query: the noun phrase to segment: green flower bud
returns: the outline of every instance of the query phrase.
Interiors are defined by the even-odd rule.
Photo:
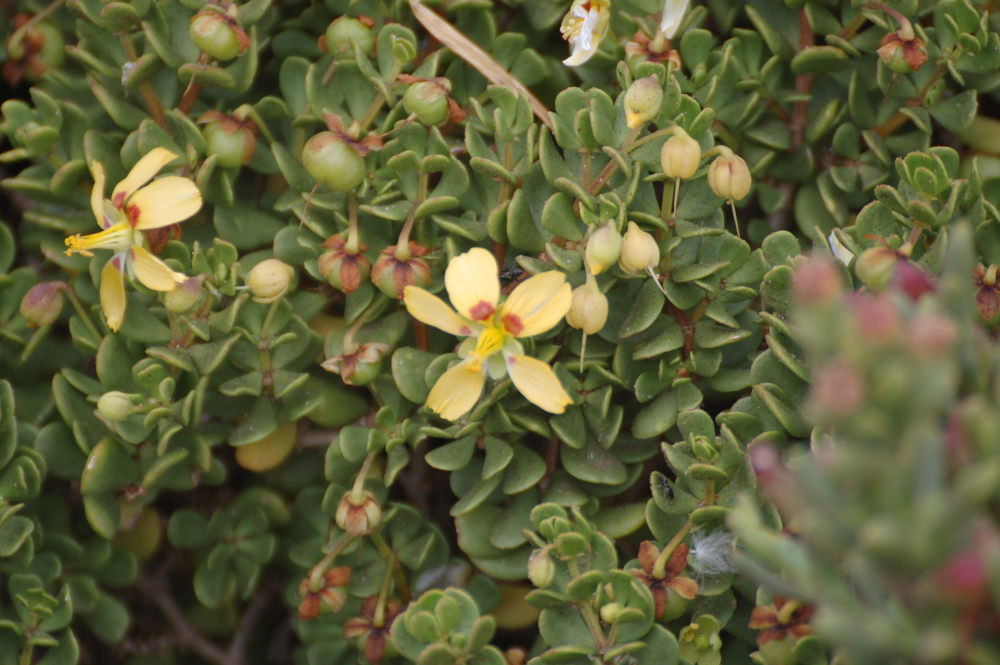
[[[318,266],[320,273],[327,281],[331,285],[345,293],[351,293],[359,288],[361,281],[368,277],[370,270],[370,264],[364,253],[366,247],[360,243],[356,243],[356,247],[351,248],[341,234],[335,234],[326,240],[322,246],[328,249],[318,257]]]
[[[250,45],[250,41],[246,34],[237,24],[235,17],[218,11],[208,10],[203,10],[194,15],[191,20],[189,28],[189,34],[192,41],[200,49],[215,59],[222,61],[230,60],[242,54]]]
[[[278,259],[270,258],[262,261],[254,266],[246,277],[246,283],[254,297],[255,302],[266,304],[272,303],[282,297],[288,290],[294,275],[294,269]]]
[[[690,179],[695,173],[701,163],[702,153],[699,143],[678,127],[676,131],[663,145],[661,149],[661,164],[664,174],[670,178]]]
[[[653,76],[647,76],[636,80],[631,84],[625,94],[624,104],[627,125],[630,129],[634,129],[656,117],[659,113],[663,96],[663,89],[658,79]]]
[[[580,329],[586,334],[591,335],[597,333],[603,328],[608,316],[608,299],[600,290],[592,276],[588,276],[587,282],[573,290],[572,299],[570,309],[565,316],[567,322],[571,327]]]
[[[629,222],[623,241],[619,262],[620,266],[628,275],[655,268],[659,262],[660,258],[659,246],[651,234],[643,230],[634,222]]]
[[[124,420],[135,411],[135,406],[132,401],[131,397],[127,394],[119,391],[109,391],[101,396],[98,401],[97,408],[99,413],[108,420],[114,422],[120,422]]]
[[[450,116],[450,107],[448,97],[448,87],[436,80],[421,80],[411,84],[404,95],[403,100],[403,106],[407,113],[415,115],[420,122],[427,126],[443,124]]]
[[[235,168],[249,163],[255,154],[256,146],[256,125],[251,121],[246,121],[214,111],[208,111],[199,118],[199,122],[206,123],[202,131],[206,144],[207,154],[215,155],[220,165],[227,168]]]
[[[622,236],[618,231],[614,221],[610,220],[595,231],[588,240],[585,252],[585,258],[590,269],[591,274],[596,275],[618,260],[622,249]]]
[[[866,287],[873,291],[878,291],[888,287],[899,259],[898,252],[888,247],[880,245],[875,247],[868,248],[857,255],[854,266],[855,272],[858,277]]]
[[[371,53],[374,43],[374,38],[371,28],[357,18],[341,16],[330,23],[325,32],[325,47],[328,53],[334,56],[345,54],[349,55],[353,54],[352,42],[357,43],[363,53]]]
[[[528,577],[534,586],[541,588],[546,588],[551,585],[555,574],[555,566],[546,548],[541,548],[533,551],[529,559],[528,566]]]
[[[727,150],[713,161],[709,168],[708,175],[708,183],[713,192],[719,197],[731,201],[737,201],[743,199],[749,194],[752,183],[752,178],[746,162],[740,157]]]
[[[204,291],[202,287],[203,277],[193,277],[176,285],[174,289],[164,294],[164,306],[169,312],[178,314],[188,312],[195,308],[202,302],[204,295]]]
[[[53,282],[41,282],[30,288],[23,298],[20,305],[20,313],[28,321],[29,325],[39,327],[50,325],[55,322],[61,312],[63,305],[63,296],[62,291],[66,286],[65,282],[55,281]]]
[[[323,131],[310,138],[302,149],[302,161],[308,172],[319,182],[338,192],[347,192],[352,190],[364,180],[366,173],[365,161],[341,136],[329,131]]]

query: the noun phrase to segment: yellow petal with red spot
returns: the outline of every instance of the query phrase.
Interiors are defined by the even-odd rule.
[[[516,287],[502,307],[500,314],[501,322],[509,332],[517,337],[535,336],[556,326],[569,310],[572,303],[572,291],[563,274],[557,271],[548,271],[529,278]],[[509,321],[507,317],[515,317],[521,328]]]
[[[149,229],[162,227],[182,221],[197,213],[202,204],[202,198],[199,190],[193,182],[185,178],[177,176],[168,176],[154,181],[133,194],[126,207],[126,214],[134,223],[134,229]]]
[[[436,382],[427,398],[427,406],[443,418],[450,420],[456,420],[473,408],[481,395],[485,381],[485,376],[481,366],[471,359],[466,359],[447,370]]]
[[[450,260],[445,275],[445,285],[451,301],[457,311],[462,315],[473,320],[482,321],[492,316],[498,302],[500,289],[497,264],[492,254],[484,248],[474,248]]]
[[[187,276],[172,270],[162,261],[147,250],[136,245],[132,250],[132,263],[136,277],[146,287],[156,291],[172,291],[177,284],[186,280]]]
[[[90,166],[94,179],[94,185],[92,189],[90,200],[93,214],[98,224],[103,228],[108,228],[111,224],[111,220],[105,215],[104,204],[105,173],[102,165],[98,162],[91,162]]]
[[[548,412],[558,414],[564,412],[565,408],[572,400],[549,365],[537,359],[522,355],[508,355],[506,361],[508,374],[517,389],[532,403]]]
[[[114,189],[111,197],[116,206],[121,207],[124,200],[150,180],[167,164],[179,156],[163,147],[157,147],[142,157],[131,170],[124,180],[118,183]]]
[[[101,279],[99,291],[100,303],[105,315],[108,327],[114,332],[118,330],[123,320],[126,306],[126,301],[123,277],[121,271],[115,264],[115,260],[113,259],[106,263],[101,272]]]
[[[459,315],[441,299],[431,294],[422,288],[410,285],[404,288],[404,303],[409,313],[416,319],[426,324],[457,336],[469,336],[473,331],[469,321]]]

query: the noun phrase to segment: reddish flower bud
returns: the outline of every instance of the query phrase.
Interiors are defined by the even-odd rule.
[[[50,325],[55,322],[62,310],[64,297],[62,291],[66,286],[65,282],[59,281],[37,283],[31,287],[22,299],[20,306],[20,313],[28,321],[29,325],[39,327]]]
[[[833,260],[825,256],[817,255],[800,264],[795,268],[792,286],[792,294],[798,302],[808,305],[820,305],[830,303],[840,297],[843,289],[843,280],[841,272]]]
[[[391,298],[402,299],[405,287],[411,285],[425,287],[430,281],[430,266],[421,258],[429,253],[429,249],[411,241],[405,251],[399,252],[397,246],[390,246],[382,250],[371,271],[371,280],[377,288]]]
[[[936,291],[936,284],[928,274],[911,262],[907,260],[898,263],[894,272],[892,282],[895,287],[905,292],[913,301],[917,301],[924,293]]]
[[[340,234],[335,234],[327,239],[322,245],[329,250],[321,254],[318,260],[318,265],[320,273],[331,285],[345,293],[351,293],[359,287],[363,279],[367,278],[370,268],[370,263],[363,253],[367,247],[361,243],[356,243],[356,248],[352,249],[348,247],[345,238]]]
[[[353,489],[343,494],[336,511],[335,518],[336,524],[351,536],[360,536],[370,533],[377,528],[381,520],[381,505],[370,492],[364,491],[359,500],[353,496]]]

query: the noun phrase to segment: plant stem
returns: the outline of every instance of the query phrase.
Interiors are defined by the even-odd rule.
[[[661,552],[654,564],[652,574],[655,579],[662,580],[666,573],[665,568],[667,563],[678,546],[687,535],[693,525],[689,518],[681,528],[667,544]]]
[[[22,649],[19,660],[19,665],[30,665],[32,661],[33,649],[33,644],[26,643]]]
[[[200,95],[203,86],[197,83],[193,75],[177,107],[178,110],[185,114],[188,114]],[[212,59],[206,52],[201,52],[198,59],[198,64],[206,64]]]
[[[587,188],[588,193],[595,195],[618,169],[617,161],[611,160],[599,173]],[[621,148],[622,152],[628,152],[630,147],[636,139],[638,135],[642,130],[642,125],[631,130],[624,140]]]
[[[67,287],[63,291],[83,321],[88,330],[94,337],[98,341],[102,339],[102,336],[93,322],[89,313],[77,295],[74,289]]]
[[[401,600],[404,605],[408,603],[411,597],[409,585],[400,568],[396,565],[395,554],[383,537],[379,531],[368,534],[373,543],[387,562],[392,561],[392,572],[397,591]]]
[[[608,643],[600,624],[600,620],[592,605],[588,602],[578,603],[577,608],[586,624],[598,651],[602,651],[607,647]],[[576,559],[571,559],[566,562],[571,574],[575,578],[580,575],[580,569]]]

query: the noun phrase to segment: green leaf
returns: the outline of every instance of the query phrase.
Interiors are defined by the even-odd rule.
[[[951,131],[961,131],[970,126],[977,113],[978,103],[976,90],[966,90],[956,95],[943,99],[927,109],[932,117],[944,127]]]
[[[126,450],[123,444],[111,438],[105,438],[98,443],[89,454],[80,482],[80,490],[84,495],[99,494],[116,491],[139,480],[139,468],[130,451]]]
[[[471,460],[475,447],[475,437],[468,436],[456,440],[427,452],[425,459],[426,463],[434,468],[445,471],[454,471],[464,468]]]

